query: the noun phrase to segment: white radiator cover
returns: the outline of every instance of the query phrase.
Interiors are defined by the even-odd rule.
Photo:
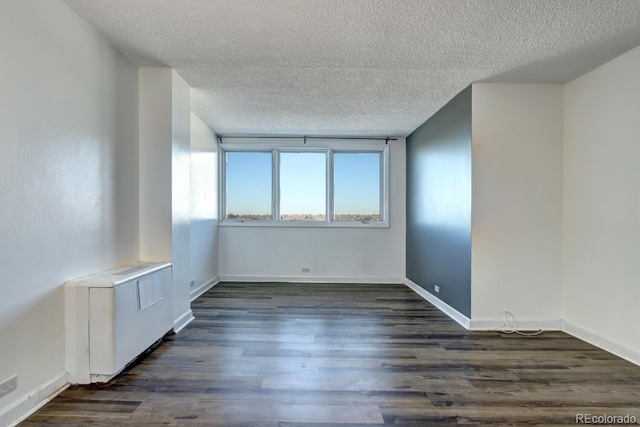
[[[70,384],[85,384],[95,382],[107,382],[118,374],[134,359],[173,328],[172,303],[172,271],[170,263],[138,263],[69,281],[65,284],[66,364]]]

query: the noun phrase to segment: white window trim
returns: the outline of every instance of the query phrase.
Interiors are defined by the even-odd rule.
[[[389,228],[389,146],[385,141],[375,140],[341,140],[285,139],[270,139],[249,138],[241,143],[220,143],[219,170],[220,219],[219,225],[225,227],[231,226],[248,227],[293,227],[316,228]],[[376,152],[381,153],[381,195],[380,200],[382,217],[380,221],[334,221],[334,202],[333,153],[367,153],[372,153]],[[281,152],[323,152],[327,154],[326,181],[326,211],[327,219],[323,221],[280,220],[279,164]],[[226,213],[226,151],[231,152],[272,152],[272,220],[253,220],[249,221],[229,219],[225,219]]]

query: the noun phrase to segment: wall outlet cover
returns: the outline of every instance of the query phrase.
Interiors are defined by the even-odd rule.
[[[17,389],[17,376],[14,375],[14,376],[0,384],[0,397],[2,397],[7,394]]]

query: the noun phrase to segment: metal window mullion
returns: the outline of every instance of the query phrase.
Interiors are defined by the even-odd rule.
[[[227,171],[227,156],[225,150],[221,149],[221,154],[219,161],[219,177],[218,175],[219,183],[219,190],[221,197],[221,202],[219,208],[219,216],[222,220],[226,220],[227,211],[226,213],[227,193],[226,175]]]
[[[334,196],[333,198],[334,190],[334,178],[333,169],[334,165],[333,158],[333,150],[329,149],[326,153],[327,170],[326,177],[326,223],[332,223],[334,216]]]
[[[389,179],[390,172],[389,170],[390,166],[390,162],[389,158],[390,154],[388,144],[381,153],[381,178],[380,176],[381,184],[381,192],[380,197],[381,203],[380,220],[383,222],[388,222],[389,218],[389,198],[390,184]]]
[[[280,175],[279,171],[280,167],[280,161],[279,150],[273,148],[272,153],[272,211],[273,221],[280,222]]]
[[[380,221],[386,221],[385,205],[386,207],[385,197],[386,199],[385,178],[386,171],[385,162],[385,152],[381,150],[380,155],[379,174],[380,172],[379,181],[380,190],[379,203],[380,203],[379,210]]]

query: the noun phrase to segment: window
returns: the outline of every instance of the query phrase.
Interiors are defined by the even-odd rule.
[[[343,153],[339,152],[334,154],[334,221],[380,221],[382,209],[381,189],[382,185],[381,174],[382,165],[380,153]]]
[[[225,143],[221,145],[223,151],[220,182],[225,191],[221,191],[222,225],[323,226],[343,227],[378,226],[388,227],[388,145],[378,142],[357,148],[353,147],[343,148],[349,143],[320,145],[287,143],[276,147],[263,144],[250,145]]]
[[[225,152],[226,166],[226,196],[225,213],[223,218],[233,220],[271,220],[273,216],[272,211],[272,152]]]
[[[280,156],[279,180],[280,184],[280,220],[299,220],[326,221],[326,172],[327,154],[314,152],[282,152]]]

